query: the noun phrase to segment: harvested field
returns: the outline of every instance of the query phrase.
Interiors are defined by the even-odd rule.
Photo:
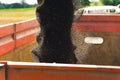
[[[0,10],[0,25],[9,24],[9,23],[13,23],[21,21],[24,21],[35,17],[35,8],[19,8],[17,9],[6,9]]]

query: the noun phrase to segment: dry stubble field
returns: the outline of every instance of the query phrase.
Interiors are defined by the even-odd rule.
[[[30,19],[35,17],[35,8],[19,8],[17,9],[6,9],[0,10],[0,25],[9,24],[9,23],[13,23],[26,20]]]

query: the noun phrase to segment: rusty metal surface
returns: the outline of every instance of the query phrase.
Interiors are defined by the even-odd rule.
[[[9,52],[8,53],[1,56],[0,57],[0,61],[13,61],[26,62],[33,62],[33,59],[31,54],[31,50],[35,47],[36,43],[35,41],[34,41],[30,43],[21,47],[17,48],[13,51]],[[10,48],[11,48],[11,47],[10,46]]]
[[[76,49],[76,54],[78,61],[78,63],[83,64],[88,64],[103,65],[112,65],[116,66],[114,65],[120,66],[120,41],[119,43],[120,39],[120,33],[116,33],[104,32],[83,32],[77,31],[72,33],[73,41],[77,48]],[[99,37],[103,39],[103,43],[99,44],[90,43],[86,43],[85,40],[88,37],[93,37],[95,38]]]
[[[27,21],[26,21],[13,24],[4,25],[0,26],[0,56],[2,56],[10,52],[15,50],[15,49],[19,47],[19,48],[24,46],[25,45],[26,45],[34,41],[35,41],[35,35],[40,31],[38,25],[37,21],[35,18]]]
[[[80,20],[77,21],[73,23],[73,29],[72,29],[75,34],[73,34],[73,38],[75,39],[75,45],[77,46],[77,50],[80,50],[76,52],[78,59],[79,63],[92,64],[98,64],[100,65],[104,63],[106,65],[120,65],[119,55],[120,57],[119,50],[120,46],[115,44],[119,44],[119,38],[120,26],[119,21],[120,23],[120,15],[83,15]],[[0,47],[0,59],[1,61],[1,57],[4,55],[9,55],[10,52],[14,52],[17,49],[26,45],[27,45],[33,41],[35,41],[35,34],[39,32],[37,20],[36,19],[32,19],[32,20],[21,22],[13,24],[11,24],[3,26],[0,27],[0,42],[1,40]],[[94,45],[90,46],[84,42],[84,39],[86,36],[91,37],[101,37],[104,39],[104,43],[100,45]],[[87,58],[85,58],[82,56],[82,58],[81,58],[81,54],[85,55],[85,57],[87,56]],[[95,57],[92,56],[92,57],[93,60],[89,60],[91,59],[91,55],[97,56]],[[97,62],[98,58],[100,58],[101,62]],[[83,47],[84,48],[84,43],[86,46],[84,50]],[[105,57],[103,60],[103,54],[105,54],[104,57]],[[113,59],[114,58],[111,59],[111,56],[115,58]],[[105,59],[109,58],[109,60],[105,60]],[[80,48],[78,47],[82,46],[82,48]],[[88,53],[87,55],[85,54],[83,53]],[[10,59],[8,60],[12,60],[12,61],[14,60]],[[10,58],[8,56],[6,57]],[[85,59],[81,60],[83,58]],[[94,58],[96,58],[97,59],[93,59]],[[5,39],[7,38],[8,40]],[[113,44],[108,44],[111,43]],[[98,50],[99,47],[99,52]],[[85,33],[85,37],[84,35]],[[25,50],[25,48],[23,49]],[[25,53],[27,52],[23,52]],[[17,55],[16,53],[15,55]],[[109,55],[110,57],[108,57]],[[110,41],[107,41],[108,40]],[[96,48],[93,48],[94,47]],[[91,48],[93,49],[90,49]],[[101,52],[102,51],[104,52]]]
[[[0,80],[6,80],[5,77],[5,69],[4,64],[0,64]]]
[[[120,28],[119,25],[120,27],[119,21],[120,23],[120,15],[83,15],[80,20],[77,21],[73,23],[73,28],[72,30],[76,32],[77,31],[84,32],[88,31],[86,32],[120,32]],[[25,37],[24,34],[24,32],[29,31],[28,35],[30,33],[32,32],[28,30],[32,30],[31,29],[35,31],[34,34],[35,34],[39,31],[36,31],[38,27],[39,24],[38,23],[36,19],[32,19],[27,21],[26,21],[13,24],[6,25],[0,26],[0,40],[6,37],[7,36],[12,36],[12,38],[14,41],[14,48],[16,48],[16,46],[18,47],[23,46],[29,42],[33,41],[33,40],[28,38],[32,37],[33,39],[33,36],[35,41],[35,36],[34,36],[30,34],[30,35]],[[21,33],[23,34],[22,38],[23,37],[25,41],[24,40],[24,44],[22,43],[18,43],[20,44],[16,45],[16,43],[18,39],[15,38],[19,37],[21,36],[17,35],[17,34]],[[5,51],[0,52],[1,56],[2,55],[14,50],[12,47],[11,49],[9,49],[9,50],[5,52]],[[0,49],[2,49],[2,46],[4,47],[5,46],[5,49],[10,47],[9,46],[9,44],[6,44],[4,45],[0,45]],[[21,41],[23,40],[18,40]],[[20,45],[21,44],[23,45]]]
[[[51,63],[53,64],[39,63],[30,63],[16,62],[18,63],[14,62],[8,62],[8,79],[11,80],[120,80],[120,67],[118,66],[106,66],[90,65],[81,65],[65,64],[59,64]]]
[[[119,21],[120,23],[120,15],[119,14],[117,15],[83,15],[80,20],[77,21],[73,23],[73,29],[71,30],[76,31],[91,32],[120,32],[120,28],[119,25],[120,27]]]
[[[120,23],[119,25],[120,20],[120,16],[119,14],[117,15],[83,15],[79,21],[73,23],[72,34],[73,43],[77,46],[75,53],[78,60],[79,65],[80,64],[87,64],[104,65],[114,65],[120,66],[120,47],[119,43],[120,39]],[[98,37],[103,39],[103,42],[100,44],[96,44],[84,42],[87,37],[92,37],[96,38]],[[91,41],[93,40],[88,40]]]

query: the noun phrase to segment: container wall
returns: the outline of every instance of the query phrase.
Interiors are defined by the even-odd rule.
[[[35,47],[36,43],[36,36],[40,31],[39,27],[38,26],[37,20],[36,19],[32,19],[27,21],[22,22],[14,23],[16,24],[11,24],[0,26],[0,60],[3,61],[25,61],[29,62],[33,61],[32,57],[31,56],[31,50]]]
[[[72,35],[73,41],[76,46],[77,47],[75,53],[76,51],[76,56],[78,60],[78,63],[89,64],[106,65],[116,65],[120,66],[120,48],[120,22],[120,15],[84,15],[79,21],[75,22],[74,22],[72,31]]]

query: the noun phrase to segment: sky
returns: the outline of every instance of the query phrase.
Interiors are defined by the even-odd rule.
[[[100,0],[88,0],[92,2],[94,1],[97,2]]]
[[[8,3],[8,4],[12,3],[21,2],[21,0],[0,0],[0,2],[4,3]],[[33,4],[37,3],[37,0],[24,0],[29,4]]]

